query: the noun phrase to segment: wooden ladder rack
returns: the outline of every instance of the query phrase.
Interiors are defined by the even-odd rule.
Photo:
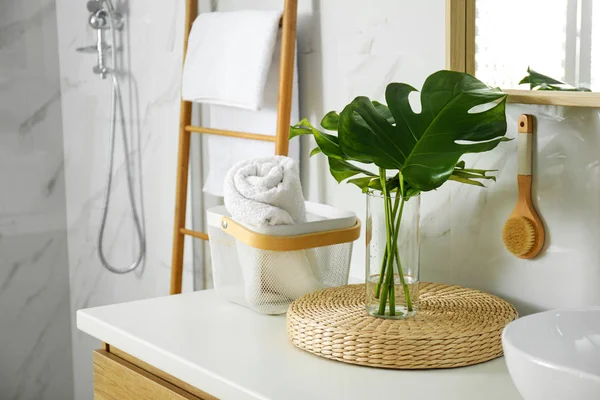
[[[292,95],[296,34],[297,8],[297,0],[284,0],[284,8],[281,23],[282,30],[281,43],[281,55],[278,98],[278,112],[275,136],[262,134],[233,131],[195,126],[191,125],[192,113],[192,102],[181,100],[180,117],[178,157],[176,187],[176,201],[174,221],[170,294],[181,294],[182,286],[184,243],[185,235],[205,240],[209,239],[206,233],[192,230],[185,228],[186,215],[191,133],[209,134],[240,138],[275,142],[275,155],[288,155],[288,141],[292,100]],[[189,35],[194,21],[198,14],[198,0],[186,0],[186,7],[184,37],[184,60],[187,50]]]

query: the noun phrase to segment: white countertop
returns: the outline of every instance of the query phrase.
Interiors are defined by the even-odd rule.
[[[498,359],[476,366],[446,370],[408,371],[387,370],[351,365],[321,358],[298,349],[288,342],[284,317],[265,316],[219,298],[214,291],[209,290],[89,309],[77,311],[77,325],[79,329],[100,340],[114,346],[151,365],[218,398],[225,399],[274,399],[278,400],[313,399],[371,400],[375,399],[448,400],[521,400],[509,376],[503,359]]]

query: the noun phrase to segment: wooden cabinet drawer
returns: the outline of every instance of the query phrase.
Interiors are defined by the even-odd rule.
[[[178,387],[158,377],[131,363],[104,350],[98,350],[93,353],[94,375],[94,400],[201,400],[201,399]]]

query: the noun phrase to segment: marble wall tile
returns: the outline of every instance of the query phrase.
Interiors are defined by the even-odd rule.
[[[0,346],[2,350],[0,357],[0,397],[4,399],[73,399],[73,380],[71,364],[71,345],[66,235],[64,230],[21,235],[3,235],[0,239],[0,316],[2,323],[0,329]]]
[[[110,82],[91,73],[96,57],[75,52],[77,47],[95,43],[95,34],[87,23],[88,13],[84,3],[78,0],[58,1],[60,72],[61,76],[67,209],[71,303],[70,308],[73,314],[79,309],[163,295],[167,295],[169,290],[178,133],[180,77],[182,58],[183,16],[184,2],[180,0],[169,2],[151,2],[139,0],[119,1],[114,4],[124,15],[124,28],[118,39],[121,43],[119,78],[125,105],[125,119],[138,207],[143,210],[147,240],[147,255],[142,269],[128,275],[116,275],[105,270],[98,259],[97,248],[98,230],[102,214],[109,146]],[[113,192],[105,239],[106,256],[110,262],[121,268],[128,266],[136,257],[138,246],[128,199],[125,162],[120,129],[117,134]],[[72,327],[75,394],[76,399],[92,399],[92,351],[100,343],[77,330],[73,319]],[[187,244],[184,284],[187,291],[192,288],[191,245]]]
[[[1,2],[0,7],[0,319],[0,399],[73,399],[73,383],[71,353],[70,308],[68,270],[63,152],[56,12],[55,0],[30,0],[19,2]]]
[[[489,184],[488,189],[478,190],[450,183],[450,200],[437,206],[428,216],[429,220],[441,213],[448,215],[442,224],[443,242],[449,243],[448,252],[438,252],[439,228],[436,236],[425,224],[428,239],[422,250],[428,255],[423,270],[425,278],[480,288],[501,296],[515,304],[520,312],[525,314],[554,308],[583,306],[600,303],[600,292],[595,284],[600,278],[600,254],[596,244],[600,237],[600,178],[599,174],[600,154],[600,111],[596,109],[508,105],[509,137],[515,137],[518,114],[528,113],[536,116],[534,168],[534,202],[544,221],[546,229],[546,241],[544,252],[534,260],[522,260],[513,256],[504,247],[501,236],[502,228],[515,205],[517,197],[516,176],[517,172],[516,141],[504,143],[493,152],[466,158],[467,162],[477,168],[498,168],[497,182]]]

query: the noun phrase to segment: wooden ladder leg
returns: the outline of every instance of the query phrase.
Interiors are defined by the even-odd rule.
[[[170,294],[181,294],[182,286],[183,264],[185,235],[180,230],[185,227],[187,202],[187,192],[189,168],[190,142],[191,133],[181,129],[180,131],[178,157],[176,188],[176,201],[172,253],[172,260],[171,279]],[[187,103],[181,110],[189,108],[191,114],[191,104]]]
[[[181,101],[180,116],[178,157],[176,185],[176,201],[174,221],[174,231],[172,253],[171,278],[170,294],[181,294],[182,286],[184,247],[185,234],[181,233],[181,229],[185,228],[186,216],[188,182],[191,132],[186,131],[185,127],[191,124],[192,112],[192,106],[191,102]],[[194,21],[198,14],[198,0],[187,0],[185,20],[183,57],[185,58],[189,35]]]
[[[291,114],[295,56],[296,40],[297,6],[297,0],[285,0],[282,24],[281,55],[279,84],[278,101],[278,109],[275,153],[278,155],[288,155],[289,141],[290,114]]]

